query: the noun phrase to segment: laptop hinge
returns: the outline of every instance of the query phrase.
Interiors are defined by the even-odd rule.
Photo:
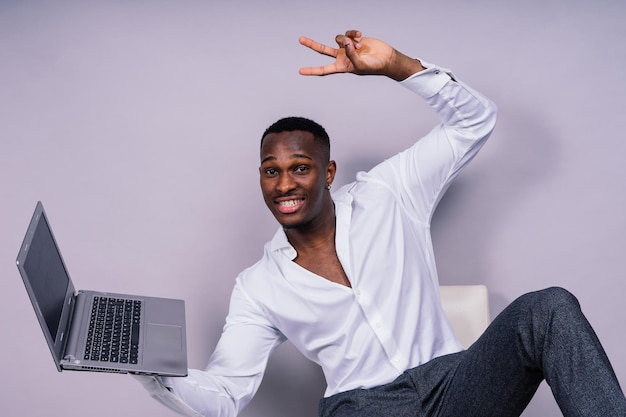
[[[80,359],[80,357],[76,357],[80,354],[79,347],[79,341],[81,332],[80,326],[81,322],[80,318],[83,317],[82,311],[86,303],[85,298],[83,293],[79,292],[70,298],[70,313],[69,326],[66,330],[66,336],[63,351],[65,360],[73,362]]]

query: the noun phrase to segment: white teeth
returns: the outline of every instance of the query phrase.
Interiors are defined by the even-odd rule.
[[[287,207],[291,207],[296,206],[299,202],[301,200],[289,200],[287,201],[283,201],[279,203],[282,206]]]

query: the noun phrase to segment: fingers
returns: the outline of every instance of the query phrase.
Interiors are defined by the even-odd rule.
[[[355,30],[349,30],[343,35],[337,35],[335,40],[340,47],[346,47],[352,45],[357,49],[360,49],[361,47],[362,34],[361,31]]]
[[[299,73],[300,75],[311,76],[316,76],[325,75],[326,73],[323,66],[319,67],[304,67],[299,69]]]
[[[352,63],[357,58],[356,50],[361,49],[362,33],[357,30],[349,30],[343,35],[337,35],[335,40],[340,48],[333,48],[304,36],[299,37],[299,42],[304,46],[323,55],[335,58],[335,62],[331,64],[314,67],[306,67],[300,68],[299,73],[302,75],[313,75],[320,76],[344,72],[351,72],[354,68]]]
[[[335,58],[339,55],[339,49],[333,48],[304,36],[299,37],[299,43],[323,55]],[[335,63],[332,64],[314,67],[304,67],[299,69],[299,74],[304,75],[322,76],[337,72],[337,67]]]
[[[339,72],[337,68],[336,64],[330,64],[330,65],[314,67],[304,67],[299,69],[299,74],[301,75],[322,76],[332,74]]]
[[[350,31],[346,31],[345,35],[359,43],[362,38],[362,34],[361,31],[357,30],[348,30]]]
[[[304,36],[299,37],[299,41],[302,45],[307,47],[321,54],[332,57],[337,58],[338,50],[330,47],[319,42],[313,40]]]

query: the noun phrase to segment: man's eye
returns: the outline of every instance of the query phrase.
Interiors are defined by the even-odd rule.
[[[277,173],[276,169],[272,168],[268,168],[270,169],[266,169],[265,172],[268,175],[275,175]]]
[[[308,171],[308,167],[303,165],[301,166],[296,167],[295,172],[298,173],[303,173],[307,171]]]

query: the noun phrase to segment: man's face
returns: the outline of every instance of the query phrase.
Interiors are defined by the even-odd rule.
[[[290,132],[271,133],[265,136],[261,148],[260,184],[264,199],[268,207],[279,223],[286,228],[295,228],[305,226],[320,217],[324,210],[332,206],[329,194],[325,187],[332,182],[335,172],[335,162],[327,162],[322,145],[318,143],[310,132],[300,131],[288,131]]]

